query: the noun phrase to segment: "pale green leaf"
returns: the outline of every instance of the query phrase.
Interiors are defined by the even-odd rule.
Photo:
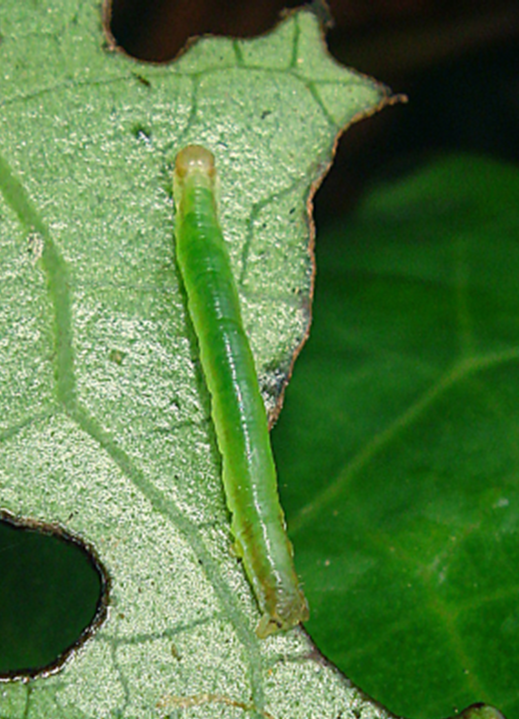
[[[259,613],[241,567],[230,551],[231,537],[207,395],[174,261],[171,168],[176,152],[190,141],[205,144],[215,153],[221,181],[221,214],[266,399],[273,411],[295,352],[307,330],[312,279],[307,203],[311,190],[330,162],[336,137],[349,122],[380,107],[388,97],[383,87],[336,64],[327,53],[316,16],[305,10],[289,16],[271,35],[249,41],[204,38],[170,66],[142,65],[106,47],[97,3],[66,0],[29,4],[11,0],[0,8],[1,116],[0,158],[2,303],[0,455],[1,507],[14,516],[62,526],[94,547],[111,580],[108,618],[57,673],[1,687],[1,719],[62,717],[66,719],[174,717],[337,717],[346,713],[383,718],[384,711],[359,694],[338,671],[321,659],[301,629],[260,642],[253,633]]]

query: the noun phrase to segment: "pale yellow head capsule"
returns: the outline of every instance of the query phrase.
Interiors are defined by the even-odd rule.
[[[190,179],[210,187],[214,191],[216,188],[216,177],[215,160],[213,155],[209,150],[202,146],[193,144],[185,147],[177,154],[175,162],[174,179],[173,187],[175,204],[179,208],[181,201],[182,192],[186,184]]]
[[[175,165],[175,172],[181,179],[193,172],[199,172],[213,177],[215,173],[215,163],[213,154],[205,148],[199,145],[189,145],[182,149],[177,155]]]

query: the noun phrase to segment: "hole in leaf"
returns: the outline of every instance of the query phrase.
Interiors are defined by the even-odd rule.
[[[255,0],[245,3],[231,3],[220,0],[112,0],[109,22],[110,30],[117,44],[134,57],[142,60],[156,62],[165,62],[174,58],[185,45],[189,38],[206,34],[237,37],[253,37],[268,31],[279,21],[283,9],[296,7],[302,4],[301,0]]]
[[[105,618],[109,585],[108,577],[91,547],[58,526],[47,525],[28,520],[20,520],[0,511],[0,680],[21,678],[50,673],[59,668],[72,652],[93,633]]]

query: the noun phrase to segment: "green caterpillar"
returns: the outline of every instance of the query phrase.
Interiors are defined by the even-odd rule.
[[[241,558],[258,602],[262,615],[256,630],[257,637],[263,638],[275,632],[288,629],[307,619],[309,615],[307,602],[300,587],[293,560],[293,548],[287,536],[283,512],[279,502],[276,473],[270,442],[266,412],[260,392],[252,354],[243,326],[238,295],[217,213],[215,194],[216,173],[213,154],[199,145],[189,145],[177,154],[174,178],[176,257],[187,294],[189,311],[199,343],[201,364],[212,399],[212,414],[219,448],[223,461],[223,482],[228,506],[232,516],[232,527],[237,553]]]

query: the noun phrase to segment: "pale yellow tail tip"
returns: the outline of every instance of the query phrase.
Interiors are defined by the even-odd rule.
[[[274,616],[269,614],[263,614],[259,621],[255,631],[258,638],[263,639],[273,634],[283,631],[288,631],[301,623],[309,619],[309,608],[305,598],[301,596],[301,604],[287,617]]]

